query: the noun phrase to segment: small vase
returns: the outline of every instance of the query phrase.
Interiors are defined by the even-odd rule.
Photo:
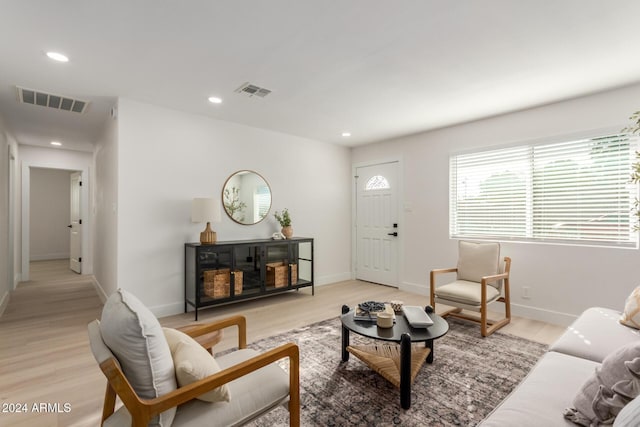
[[[286,226],[281,229],[281,233],[283,234],[286,239],[291,239],[291,238],[293,235],[293,230],[291,226]]]

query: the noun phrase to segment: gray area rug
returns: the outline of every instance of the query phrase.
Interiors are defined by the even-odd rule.
[[[478,326],[454,319],[449,319],[450,331],[443,337],[435,341],[434,362],[423,366],[412,386],[412,407],[406,411],[400,407],[399,390],[352,355],[347,363],[341,361],[341,332],[339,318],[334,318],[256,342],[248,347],[260,350],[267,350],[285,342],[295,342],[300,346],[301,422],[302,426],[475,426],[516,387],[546,350],[545,345],[499,332],[482,339]],[[288,411],[278,408],[250,424],[255,427],[288,425]],[[351,344],[368,343],[372,341],[351,332]]]

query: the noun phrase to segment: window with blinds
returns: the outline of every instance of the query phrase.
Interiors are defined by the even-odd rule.
[[[271,195],[269,187],[265,186],[258,186],[256,193],[254,196],[254,222],[258,222],[262,220],[267,214],[271,206]]]
[[[636,139],[626,134],[608,136],[557,143],[513,147],[489,151],[455,155],[450,158],[450,235],[454,238],[465,238],[531,241],[629,247],[637,247],[637,235],[634,231],[633,205],[638,193],[638,186],[630,183],[630,173],[637,144]]]

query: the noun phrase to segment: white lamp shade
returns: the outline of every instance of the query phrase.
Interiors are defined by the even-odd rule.
[[[191,218],[192,222],[221,222],[221,207],[218,199],[208,198],[194,198],[192,202],[192,207]]]

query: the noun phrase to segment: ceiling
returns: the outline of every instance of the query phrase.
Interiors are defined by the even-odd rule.
[[[51,140],[61,140],[65,149],[90,150],[118,97],[332,143],[354,146],[528,108],[640,82],[639,29],[640,3],[636,0],[494,0],[490,1],[382,0],[191,0],[187,2],[164,0],[64,0],[3,0],[0,16],[0,114],[20,144],[49,145]],[[91,101],[87,113],[79,114],[19,103],[15,95],[18,86]],[[246,81],[273,91],[267,97],[250,97],[233,92]],[[66,63],[55,62],[46,57],[46,51],[62,52],[71,59]],[[224,102],[214,105],[207,101],[208,96],[219,96]],[[340,135],[347,130],[353,135],[347,139]]]

